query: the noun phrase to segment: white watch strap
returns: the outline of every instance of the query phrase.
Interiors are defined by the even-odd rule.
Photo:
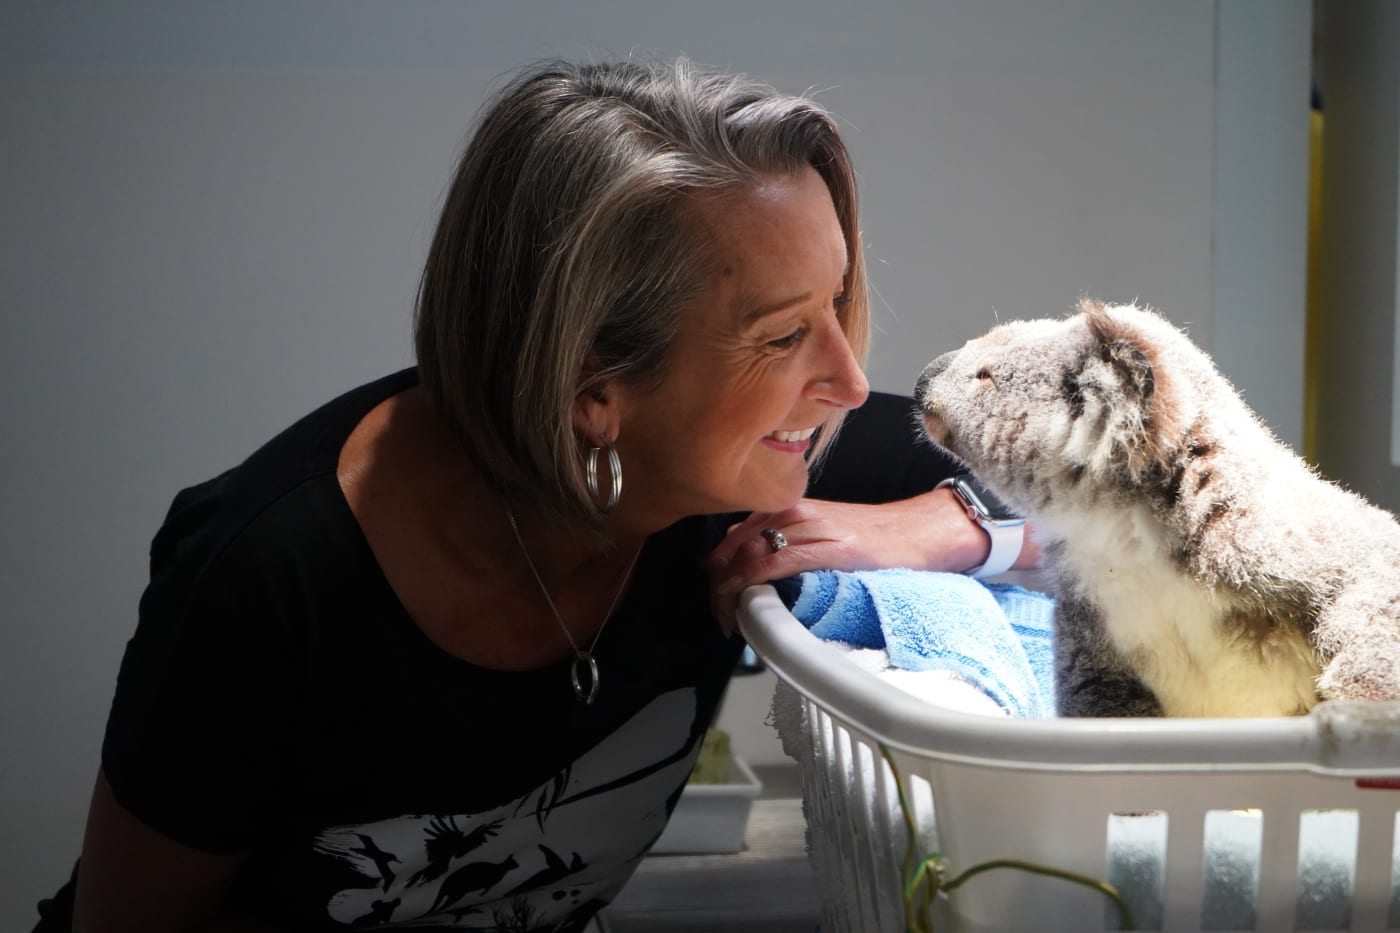
[[[991,549],[987,559],[982,565],[968,572],[973,578],[984,578],[996,576],[1009,570],[1020,555],[1024,540],[1024,523],[1017,523],[992,527],[980,526],[989,535],[991,542]]]

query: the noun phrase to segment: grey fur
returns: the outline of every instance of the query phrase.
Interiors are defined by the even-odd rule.
[[[955,454],[1007,502],[1027,515],[1058,581],[1056,652],[1057,704],[1062,715],[1285,715],[1305,712],[1320,699],[1400,700],[1400,527],[1392,516],[1322,478],[1263,426],[1207,356],[1174,326],[1149,309],[1085,302],[1068,318],[1007,323],[928,364],[915,389],[929,437]]]

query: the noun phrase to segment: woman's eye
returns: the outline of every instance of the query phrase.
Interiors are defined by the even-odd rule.
[[[807,328],[804,326],[783,337],[772,340],[768,342],[768,346],[780,350],[789,349],[800,343],[807,333]]]

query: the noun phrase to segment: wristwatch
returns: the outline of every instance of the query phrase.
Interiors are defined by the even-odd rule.
[[[990,537],[991,549],[987,559],[982,565],[966,572],[972,577],[981,578],[996,576],[1009,570],[1020,555],[1024,541],[1025,519],[1011,511],[1006,505],[970,474],[962,474],[943,480],[935,488],[950,487],[966,509],[969,518],[983,529]]]

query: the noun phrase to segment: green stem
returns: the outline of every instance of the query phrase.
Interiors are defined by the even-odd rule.
[[[1120,930],[1136,930],[1130,907],[1113,885],[1082,874],[1016,859],[998,859],[972,866],[951,880],[944,881],[943,858],[936,853],[914,864],[917,857],[917,830],[904,792],[901,775],[887,747],[881,744],[880,750],[894,778],[897,798],[907,833],[908,841],[901,874],[905,880],[902,889],[906,921],[906,933],[933,933],[930,909],[939,892],[949,893],[976,875],[996,869],[1009,868],[1062,879],[1094,889],[1108,897],[1116,904],[1120,914]],[[915,900],[921,892],[923,896],[916,907]]]
[[[1135,930],[1135,924],[1130,907],[1113,885],[1075,872],[1015,859],[998,859],[972,866],[954,878],[944,883],[943,887],[946,892],[951,892],[971,878],[979,874],[996,869],[1009,868],[1061,879],[1085,886],[1098,891],[1111,899],[1120,911],[1120,930]]]

